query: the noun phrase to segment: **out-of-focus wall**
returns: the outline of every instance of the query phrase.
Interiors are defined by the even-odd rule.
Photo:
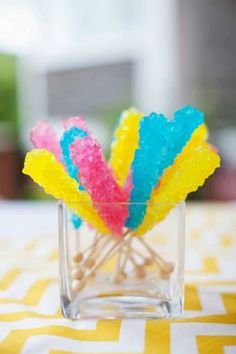
[[[236,28],[236,23],[235,19],[236,11],[236,2],[233,0],[200,0],[196,1],[192,0],[179,0],[180,59],[181,79],[183,83],[181,90],[181,101],[197,102],[207,115],[208,123],[214,128],[221,128],[236,124],[236,102],[235,98],[236,88],[236,72],[235,68],[236,48],[236,42],[235,38]]]
[[[23,154],[30,148],[29,135],[30,129],[38,119],[48,119],[60,131],[59,120],[67,116],[80,114],[85,115],[91,128],[104,147],[108,156],[112,129],[121,110],[133,104],[145,113],[152,111],[162,112],[170,118],[174,110],[186,104],[193,104],[206,113],[206,119],[211,131],[211,141],[219,146],[223,160],[223,166],[211,180],[203,192],[194,196],[198,198],[215,198],[224,199],[236,197],[235,177],[236,173],[235,142],[235,99],[236,83],[234,65],[236,46],[234,38],[236,23],[234,19],[236,4],[233,0],[164,0],[85,0],[53,0],[49,1],[33,0],[0,0],[0,52],[16,56],[17,80],[17,114],[16,137],[11,139],[7,138],[6,129],[0,126],[0,133],[4,147],[11,141],[19,152]],[[20,170],[17,165],[23,162],[16,157],[16,166],[6,167],[5,158],[0,161],[0,169],[8,172],[9,177],[14,170],[19,187],[10,186],[11,196],[32,197],[36,191],[29,186],[28,179],[19,180]],[[0,189],[0,196],[7,196]],[[3,180],[11,180],[5,174]]]
[[[0,197],[9,198],[13,198],[18,195],[19,179],[18,159],[19,157],[17,139],[18,119],[19,117],[17,108],[18,104],[17,93],[17,61],[16,56],[4,53],[0,53]]]
[[[198,106],[201,110],[205,112],[207,122],[210,128],[210,140],[219,147],[223,162],[222,167],[215,175],[206,186],[203,191],[206,198],[227,199],[236,198],[236,98],[236,71],[235,67],[236,49],[236,42],[235,38],[236,28],[235,14],[236,16],[236,2],[233,0],[200,0],[196,1],[192,0],[179,0],[179,25],[180,43],[179,47],[180,59],[181,94],[181,103],[189,102]]]

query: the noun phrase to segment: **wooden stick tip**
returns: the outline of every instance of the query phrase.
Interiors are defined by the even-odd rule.
[[[72,278],[79,280],[81,280],[84,276],[84,272],[80,269],[77,268],[73,269],[71,274],[72,276]]]
[[[85,284],[85,283],[78,280],[73,280],[72,283],[72,290],[78,292],[82,290],[84,288]]]
[[[72,258],[74,262],[79,263],[83,260],[83,253],[79,252],[78,252],[74,254]]]

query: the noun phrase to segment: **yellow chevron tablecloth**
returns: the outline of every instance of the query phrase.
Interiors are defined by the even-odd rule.
[[[13,203],[1,202],[0,207],[0,354],[25,354],[114,353],[181,354],[223,354],[236,354],[236,204],[189,204],[187,208],[186,276],[185,301],[185,311],[182,318],[174,321],[147,321],[143,320],[105,321],[82,321],[72,322],[60,316],[59,305],[57,251],[57,212],[55,204],[43,203]]]

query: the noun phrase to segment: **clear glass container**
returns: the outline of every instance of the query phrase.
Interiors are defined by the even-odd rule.
[[[175,318],[181,315],[183,304],[185,221],[185,203],[181,202],[178,206],[167,204],[162,206],[170,210],[164,220],[155,224],[153,228],[141,236],[135,236],[128,230],[124,228],[124,236],[104,235],[100,234],[83,220],[81,227],[76,229],[71,222],[71,211],[74,207],[74,203],[69,204],[59,203],[59,260],[61,309],[64,316],[71,319],[110,319],[125,318],[168,319]],[[110,202],[109,208],[114,207]],[[88,206],[83,204],[84,209]]]

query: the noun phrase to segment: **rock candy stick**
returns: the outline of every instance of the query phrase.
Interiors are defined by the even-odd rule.
[[[176,111],[172,120],[168,120],[161,114],[152,113],[149,117],[141,118],[139,133],[140,138],[139,143],[139,148],[136,150],[134,160],[132,164],[132,176],[133,188],[131,192],[129,211],[129,216],[125,225],[131,229],[135,229],[141,224],[146,212],[146,203],[149,199],[152,191],[157,184],[165,168],[172,164],[187,142],[196,128],[203,123],[204,118],[202,113],[190,106],[186,106],[180,110]],[[133,203],[144,203],[142,204],[131,204]]]
[[[81,226],[83,222],[81,218],[76,214],[72,213],[71,216],[70,220],[73,225],[74,229],[78,230]]]
[[[51,125],[46,121],[41,121],[31,129],[31,141],[32,143],[36,148],[45,149],[52,152],[55,156],[60,163],[62,158],[62,153],[61,148],[59,143],[59,139],[57,135],[54,131]],[[71,219],[73,224],[75,228],[78,228],[78,225],[81,225],[82,221],[78,215],[74,214],[73,214]],[[81,188],[82,186],[78,187]]]
[[[180,159],[179,163],[170,167],[174,170],[171,177],[163,186],[161,182],[159,188],[153,191],[147,209],[145,217],[141,225],[135,231],[135,235],[142,235],[153,227],[158,222],[164,219],[170,210],[187,197],[188,193],[193,192],[203,185],[205,179],[209,177],[220,164],[220,158],[216,152],[212,148],[212,147],[204,142],[203,142],[198,145],[193,146],[186,154],[185,159]]]
[[[190,155],[194,149],[194,148],[200,144],[208,138],[208,130],[206,124],[202,124],[194,131],[190,139],[185,146],[182,151],[176,158],[173,165],[169,166],[164,172],[160,180],[160,184],[156,187],[159,188],[161,185],[161,189],[162,188],[167,184],[172,177],[175,172],[176,174],[177,168],[178,170],[178,165],[182,163],[184,159]]]
[[[58,163],[54,155],[50,152],[44,149],[36,149],[27,153],[24,165],[23,173],[28,175],[45,190],[45,192],[53,196],[57,199],[62,199],[74,212],[79,214],[85,221],[97,228],[99,232],[109,234],[109,231],[93,206],[91,199],[88,193],[79,191],[77,182],[67,174],[62,164]]]
[[[54,131],[51,125],[46,121],[40,121],[32,128],[30,136],[31,141],[34,146],[35,147],[41,149],[46,149],[54,154],[58,161],[62,160],[61,159],[61,149],[59,143],[57,134]]]
[[[128,211],[126,203],[120,204],[122,202],[127,202],[127,193],[118,185],[113,176],[112,170],[104,158],[101,147],[95,140],[88,136],[81,139],[76,139],[74,143],[72,143],[70,148],[72,160],[78,168],[79,172],[79,177],[82,183],[90,195],[96,208],[99,212],[100,215],[110,229],[117,235],[121,235],[125,220],[126,220]]]
[[[85,120],[80,116],[77,116],[73,117],[67,118],[63,120],[63,125],[66,131],[74,127],[80,128],[82,130],[88,133],[89,133],[89,129],[88,128]]]
[[[135,151],[138,147],[139,137],[139,125],[142,114],[134,108],[130,108],[122,113],[118,124],[114,134],[113,140],[111,144],[111,154],[109,162],[117,179],[119,185],[124,186],[130,171],[132,161],[133,161]]]
[[[77,136],[84,136],[84,132],[89,133],[89,131],[87,125],[85,121],[82,117],[78,116],[76,116],[74,117],[67,118],[63,120],[63,126],[66,131],[73,130],[69,132],[71,133],[66,133],[61,139],[60,144],[63,151],[63,160],[66,166],[66,168],[71,177],[76,179],[79,183],[78,176],[78,170],[76,166],[72,163],[70,156],[69,145],[70,147],[70,142],[74,141],[74,137]],[[72,214],[71,220],[75,229],[78,229],[82,223],[82,221],[76,214]],[[80,183],[79,188],[80,191],[85,190],[85,189]],[[74,128],[78,128],[81,129],[76,132]]]
[[[70,155],[70,145],[74,142],[75,138],[82,138],[88,135],[88,133],[84,131],[77,127],[73,127],[66,131],[65,131],[60,140],[60,144],[62,151],[63,161],[70,176],[79,182],[78,175],[78,169],[76,165],[73,162]]]

